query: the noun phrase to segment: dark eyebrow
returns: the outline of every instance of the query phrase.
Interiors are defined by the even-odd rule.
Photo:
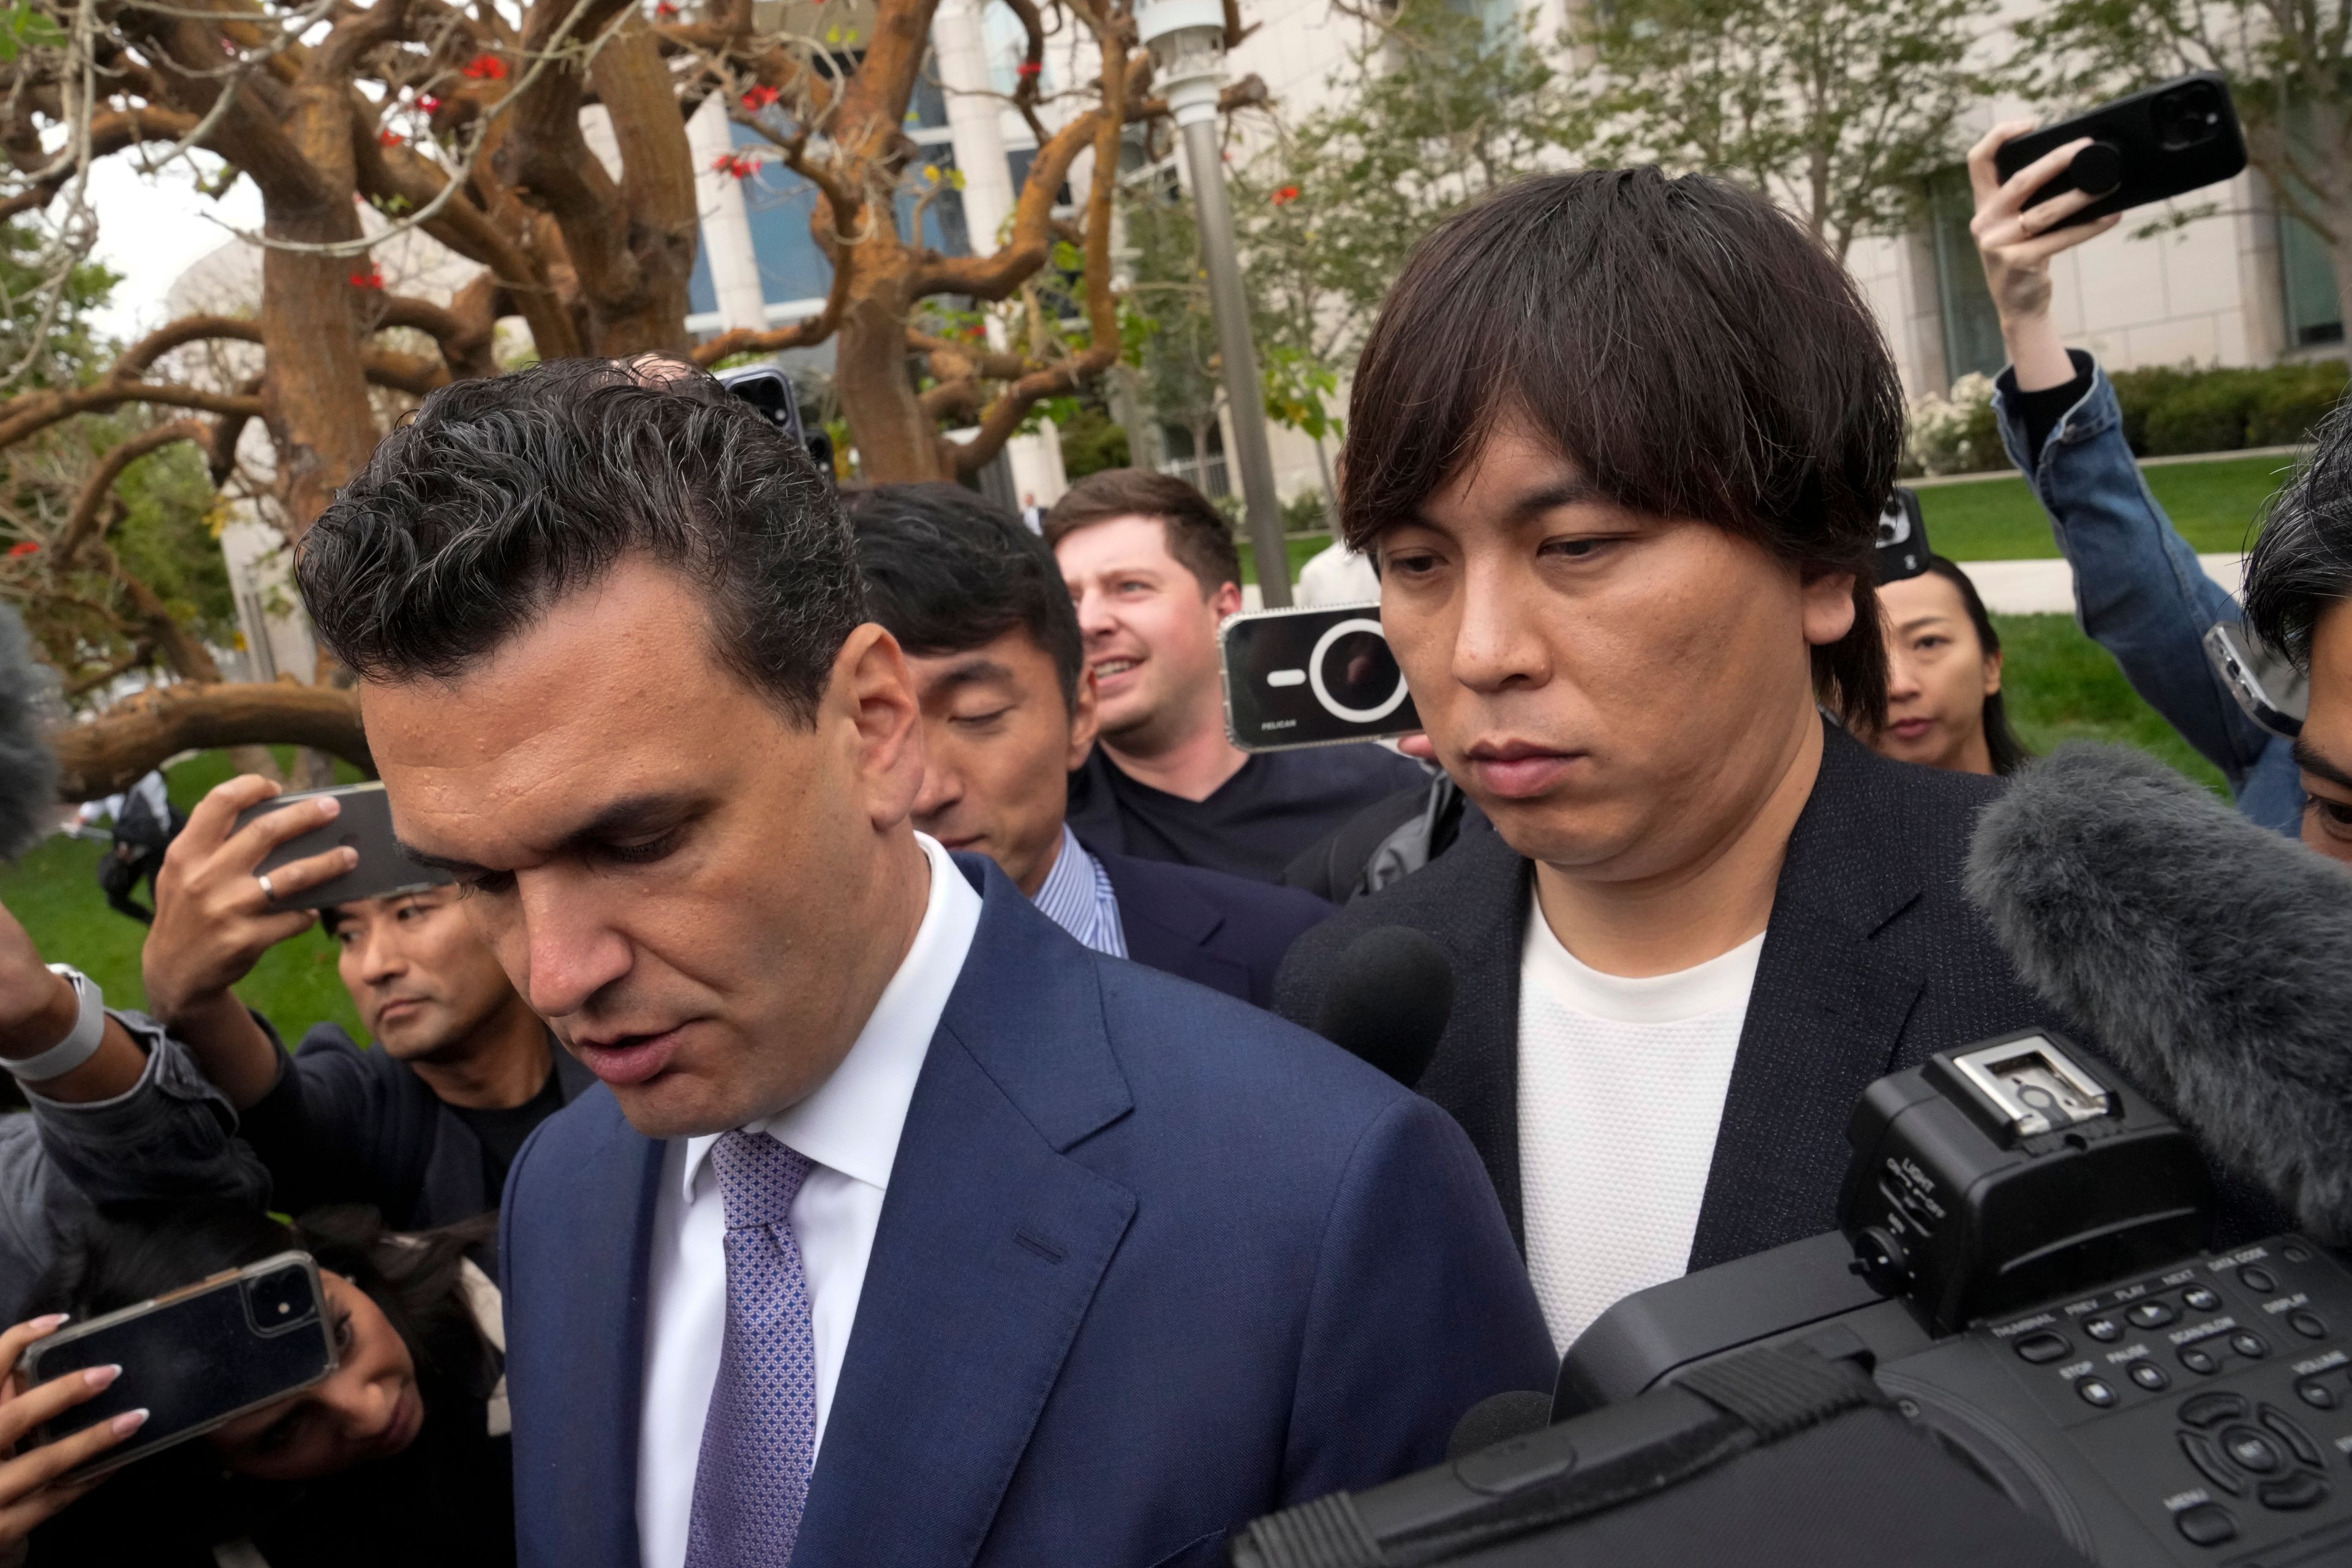
[[[547,854],[551,857],[589,845],[634,835],[663,830],[696,814],[707,802],[698,791],[656,792],[622,798],[601,808],[589,820],[562,835]],[[403,841],[402,847],[408,856],[424,866],[448,873],[461,881],[488,875],[487,868],[463,859],[438,856],[417,849]]]
[[[2307,735],[2298,736],[2294,743],[2293,756],[2299,768],[2347,790],[2352,790],[2352,771],[2324,755]]]
[[[943,695],[968,686],[992,683],[1013,684],[1016,677],[1011,668],[991,658],[976,657],[942,672],[937,679],[931,689]]]

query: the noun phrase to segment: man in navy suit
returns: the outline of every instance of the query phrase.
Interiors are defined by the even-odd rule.
[[[1083,843],[1065,821],[1069,772],[1085,761],[1097,737],[1097,695],[1075,609],[1054,555],[1042,541],[974,492],[951,483],[880,485],[847,501],[871,613],[907,653],[923,717],[925,771],[913,823],[949,848],[987,855],[1055,922],[1089,947],[1189,978],[1263,1007],[1271,1005],[1274,977],[1294,938],[1335,911],[1315,896],[1205,868],[1108,853]]]
[[[1550,1347],[1488,1182],[1464,1134],[1445,1115],[1328,1045],[1247,1006],[1081,947],[984,858],[954,858],[908,823],[924,776],[921,717],[904,655],[866,608],[850,531],[807,458],[713,383],[596,362],[556,362],[435,392],[311,528],[297,568],[315,626],[360,679],[363,716],[402,837],[467,888],[467,907],[525,997],[603,1084],[542,1125],[514,1163],[501,1222],[520,1552],[526,1568],[1042,1564],[1129,1568],[1218,1563],[1224,1532],[1258,1512],[1429,1464],[1474,1402],[1550,1381]]]

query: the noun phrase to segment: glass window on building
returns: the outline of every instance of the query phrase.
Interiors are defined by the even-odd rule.
[[[1965,166],[1957,165],[1936,174],[1927,183],[1927,212],[1947,366],[1953,382],[1969,373],[1996,375],[2007,362],[1997,317],[1969,226],[1975,202]]]
[[[2322,238],[2307,225],[2282,210],[2279,216],[2279,253],[2287,340],[2290,349],[2344,342],[2346,335],[2343,308],[2331,259]]]
[[[1162,471],[1187,481],[1213,500],[1233,494],[1223,447],[1220,422],[1212,418],[1205,426],[1205,450],[1196,454],[1194,433],[1188,426],[1162,424],[1161,434],[1166,460],[1160,465]]]

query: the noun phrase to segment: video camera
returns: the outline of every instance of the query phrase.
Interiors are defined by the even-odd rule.
[[[2204,1167],[2188,1133],[2124,1084],[2105,1081],[2058,1035],[2035,1030],[1945,1053],[1872,1085],[1854,1111],[1841,1229],[1639,1291],[1606,1311],[1567,1352],[1548,1426],[1404,1480],[1257,1521],[1235,1545],[1240,1568],[1303,1568],[1309,1563],[1584,1562],[1580,1532],[1598,1514],[1693,1477],[1692,1448],[1757,1386],[1811,1386],[1818,1413],[1839,1410],[1837,1375],[1885,1404],[2075,1549],[2101,1564],[2352,1563],[2352,1273],[2315,1244],[2290,1235],[2215,1255],[2204,1249],[2213,1204]],[[1322,1540],[1342,1514],[1371,1554],[1318,1558],[1300,1544],[1310,1512]],[[1578,1474],[1606,1468],[1618,1479],[1574,1504]],[[1711,1463],[1727,1464],[1758,1445],[1713,1440]],[[1759,1540],[1753,1561],[1784,1561]]]

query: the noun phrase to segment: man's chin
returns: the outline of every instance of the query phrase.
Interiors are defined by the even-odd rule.
[[[1523,857],[1566,871],[1603,865],[1624,852],[1642,835],[1638,816],[1598,803],[1580,803],[1555,797],[1477,800],[1505,842]]]
[[[760,1118],[756,1110],[722,1102],[709,1083],[686,1071],[672,1068],[639,1083],[608,1085],[625,1117],[639,1134],[658,1141],[721,1133]]]

